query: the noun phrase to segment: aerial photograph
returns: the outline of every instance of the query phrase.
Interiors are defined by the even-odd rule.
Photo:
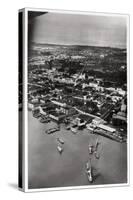
[[[35,189],[56,188],[84,186],[101,186],[124,184],[128,183],[128,158],[127,101],[127,73],[128,69],[127,60],[127,18],[125,15],[80,13],[64,12],[50,12],[28,11],[28,60],[27,67],[28,75],[27,88],[28,109],[27,113],[28,117],[28,189]]]

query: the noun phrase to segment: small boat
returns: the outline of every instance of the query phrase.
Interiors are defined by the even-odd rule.
[[[66,125],[69,124],[70,120],[71,119],[67,118],[63,120],[65,121],[64,122]]]
[[[100,158],[100,155],[96,152],[98,151],[94,151],[95,158],[98,159]]]
[[[55,132],[60,130],[60,128],[58,127],[54,127],[56,128],[51,128],[45,131],[46,134],[51,134]]]
[[[62,144],[64,144],[64,141],[60,138],[58,136],[57,141],[60,142]]]
[[[47,118],[43,118],[39,120],[41,121],[39,122],[44,123],[49,123],[51,120]]]
[[[77,133],[77,125],[73,125],[71,128],[71,130],[73,133]]]
[[[62,147],[58,145],[57,148],[58,151],[61,155],[64,149]]]
[[[98,140],[97,138],[96,143],[95,145],[89,144],[91,145],[88,145],[89,154],[94,154],[96,159],[99,159],[100,157],[100,156],[97,151],[98,151],[98,147],[100,143]]]
[[[93,152],[93,148],[94,146],[93,145],[89,145],[88,151],[89,149],[89,154],[93,154],[94,150]]]
[[[33,114],[33,117],[38,118],[40,117],[40,113],[36,113],[38,114]]]
[[[86,163],[86,171],[88,180],[91,184],[93,182],[92,169],[91,164],[91,160],[89,165],[89,162]]]
[[[77,133],[77,129],[72,127],[71,126],[71,130],[73,133]]]
[[[98,138],[96,141],[95,150],[96,152],[100,143],[98,140]]]
[[[100,143],[97,138],[96,143],[94,153],[96,159],[99,159],[100,157],[99,153],[96,151],[98,151],[98,147]]]
[[[66,125],[66,130],[70,130],[71,128],[71,126],[69,124],[67,127]]]

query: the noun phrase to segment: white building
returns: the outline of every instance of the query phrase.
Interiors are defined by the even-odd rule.
[[[96,83],[90,82],[89,85],[90,87],[94,87],[97,88],[98,87],[98,83]]]
[[[121,88],[117,88],[117,91],[119,95],[125,96],[126,95],[126,91],[122,90]]]
[[[101,124],[100,123],[97,127],[109,132],[113,133],[117,131],[116,130],[115,128],[112,128],[108,126]]]

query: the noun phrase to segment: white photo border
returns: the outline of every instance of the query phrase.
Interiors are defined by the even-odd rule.
[[[25,98],[24,105],[24,129],[23,136],[24,134],[23,141],[23,153],[24,157],[23,164],[23,191],[26,192],[38,192],[49,191],[68,190],[83,189],[98,188],[115,187],[130,186],[130,166],[130,137],[130,129],[129,125],[130,121],[129,102],[130,95],[129,94],[129,66],[130,66],[129,59],[130,55],[129,54],[130,47],[129,43],[130,33],[129,35],[130,27],[130,16],[129,14],[109,13],[96,12],[86,11],[80,11],[62,10],[52,9],[32,8],[24,8],[23,10],[22,8],[24,15],[23,21],[24,41],[24,49],[23,53],[24,57],[23,63],[24,75],[24,100]],[[28,187],[28,97],[27,93],[28,89],[27,85],[28,81],[28,11],[38,12],[47,12],[71,14],[91,15],[104,16],[117,16],[115,17],[121,16],[125,17],[127,21],[127,72],[127,94],[128,106],[127,129],[128,133],[127,134],[127,183],[114,184],[88,185],[89,186],[83,185],[85,186],[59,187],[46,188],[30,189]]]

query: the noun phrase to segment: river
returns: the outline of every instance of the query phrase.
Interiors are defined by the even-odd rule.
[[[62,124],[60,131],[50,135],[46,135],[45,130],[55,126],[55,122],[51,122],[47,124],[43,124],[39,122],[39,120],[33,117],[31,112],[29,110],[28,115],[28,181],[29,190],[30,189],[48,188],[55,187],[80,186],[89,185],[112,184],[127,183],[127,144],[117,142],[101,136],[95,135],[90,134],[88,130],[79,131],[77,134],[73,134],[70,130],[65,130]],[[89,157],[88,144],[95,144],[97,137],[100,143],[98,150],[100,154],[100,159],[95,159],[95,157],[92,157],[92,167],[94,170],[94,179],[93,183],[89,183],[85,171],[85,164]],[[57,150],[57,143],[58,145],[57,136],[63,139],[65,143],[63,144],[64,150],[61,155]]]

